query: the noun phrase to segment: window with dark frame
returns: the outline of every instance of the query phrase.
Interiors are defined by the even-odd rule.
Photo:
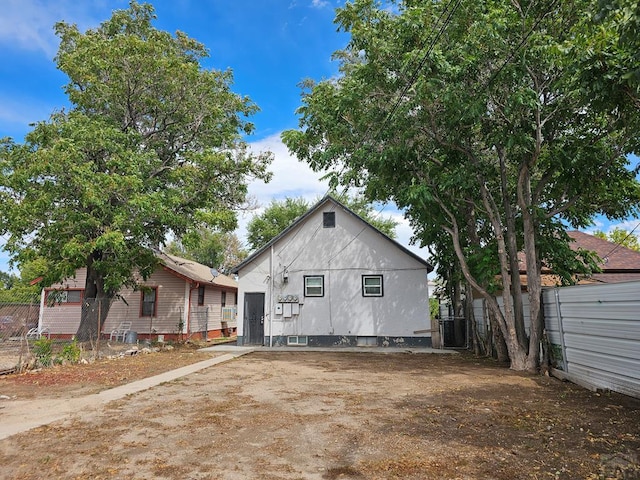
[[[304,276],[304,297],[324,297],[324,276],[320,275],[315,275],[313,276]]]
[[[363,297],[383,297],[383,275],[362,275],[362,293]]]
[[[226,293],[227,292],[223,291],[221,293],[221,306],[224,307],[226,306]]]
[[[80,289],[76,289],[72,290],[68,289],[69,290],[48,290],[46,296],[46,300],[47,304],[51,305],[56,304],[79,304],[82,302],[83,294],[84,290]]]
[[[335,212],[323,212],[323,228],[335,228]]]
[[[141,292],[141,317],[153,317],[157,316],[157,287],[148,287]]]
[[[199,286],[198,289],[198,306],[202,306],[204,305],[205,297],[205,286]]]

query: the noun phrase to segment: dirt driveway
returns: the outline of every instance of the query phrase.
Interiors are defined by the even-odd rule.
[[[640,478],[640,401],[623,396],[595,393],[553,379],[521,375],[487,361],[461,355],[295,352],[256,352],[110,403],[100,413],[82,414],[0,441],[0,479],[17,479],[433,479],[579,479]],[[0,393],[5,393],[10,384],[0,382]],[[153,361],[162,362],[162,353]]]

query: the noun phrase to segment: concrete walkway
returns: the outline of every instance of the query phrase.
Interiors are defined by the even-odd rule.
[[[455,354],[455,351],[426,348],[396,348],[362,347],[321,348],[309,347],[245,347],[227,344],[202,348],[201,351],[226,352],[219,356],[177,369],[93,394],[68,399],[4,400],[0,401],[0,440],[19,433],[60,420],[67,419],[78,414],[89,414],[100,409],[107,403],[153,387],[165,382],[169,382],[207,368],[233,359],[255,351],[264,352],[293,352],[298,353],[323,351],[328,352],[372,353],[385,354],[399,353],[416,354]]]
[[[254,349],[237,347],[234,351],[203,361],[167,372],[93,394],[75,398],[65,399],[17,400],[0,401],[0,440],[19,433],[60,420],[68,418],[79,413],[89,413],[100,409],[107,403],[124,397],[179,378],[209,367],[222,363],[249,353]]]

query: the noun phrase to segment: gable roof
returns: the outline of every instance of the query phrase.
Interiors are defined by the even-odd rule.
[[[331,202],[342,209],[347,213],[356,218],[390,242],[396,247],[425,266],[430,273],[434,267],[424,259],[409,250],[368,222],[332,196],[327,194],[305,213],[299,217],[290,225],[286,228],[278,235],[265,245],[252,254],[241,263],[232,269],[232,273],[237,273],[243,268],[281,239],[317,211],[321,209],[326,203]]]
[[[160,261],[164,269],[178,276],[197,283],[222,287],[227,287],[237,289],[237,282],[226,275],[220,274],[214,277],[211,268],[207,266],[194,261],[161,252],[155,254]]]

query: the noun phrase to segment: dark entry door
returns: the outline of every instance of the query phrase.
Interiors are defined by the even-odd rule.
[[[250,345],[263,345],[264,339],[264,307],[265,293],[245,293],[244,298],[244,340],[243,344]]]

